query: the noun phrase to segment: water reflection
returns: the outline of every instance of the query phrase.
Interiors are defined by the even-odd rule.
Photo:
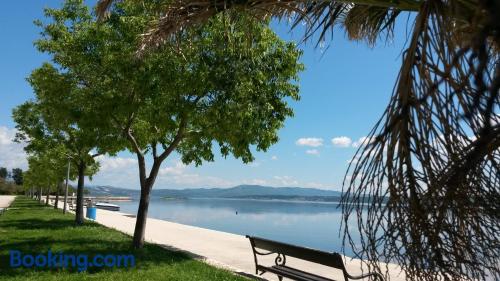
[[[220,199],[201,199],[167,200],[156,198],[152,198],[149,209],[149,217],[167,220],[184,224],[243,235],[248,234],[328,251],[340,252],[341,248],[342,237],[339,232],[341,221],[341,210],[336,203],[288,202],[280,201],[246,200]],[[137,212],[138,201],[119,203],[122,212],[134,214]],[[352,257],[352,252],[346,248],[346,254]]]

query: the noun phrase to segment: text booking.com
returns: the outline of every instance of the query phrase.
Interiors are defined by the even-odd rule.
[[[110,268],[115,267],[122,268],[135,266],[135,257],[130,254],[124,254],[120,255],[116,254],[97,254],[93,255],[83,254],[69,254],[62,252],[53,252],[49,250],[45,253],[33,255],[34,254],[24,254],[20,251],[16,250],[9,250],[9,256],[10,266],[14,268],[20,267],[29,268],[74,268],[80,271],[85,271],[89,268],[94,267],[99,268],[106,267]]]

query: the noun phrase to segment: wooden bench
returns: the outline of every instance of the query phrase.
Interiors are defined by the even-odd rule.
[[[370,273],[359,276],[352,276],[347,272],[341,255],[337,253],[330,253],[308,248],[293,245],[247,235],[246,237],[250,240],[253,252],[257,275],[261,275],[267,272],[277,274],[280,281],[284,278],[303,281],[334,281],[334,280],[300,269],[286,266],[286,257],[292,257],[303,260],[342,270],[345,281],[351,280],[355,280],[372,277],[370,280],[384,281],[383,277],[378,273]],[[276,254],[274,265],[266,266],[259,264],[258,260],[258,256],[264,256]]]

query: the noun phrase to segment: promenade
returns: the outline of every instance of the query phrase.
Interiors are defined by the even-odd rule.
[[[12,202],[14,201],[15,197],[16,196],[6,195],[0,195],[0,208],[5,208],[9,207]]]

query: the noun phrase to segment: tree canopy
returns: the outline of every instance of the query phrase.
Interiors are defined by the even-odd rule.
[[[13,169],[12,170],[12,178],[15,183],[15,184],[19,185],[23,185],[23,170],[19,168],[15,168]]]
[[[0,178],[4,179],[4,180],[6,179],[8,175],[8,171],[6,167],[0,167]]]
[[[298,61],[301,54],[294,44],[282,41],[268,28],[267,24],[248,16],[232,17],[221,15],[198,29],[185,32],[178,40],[142,57],[137,56],[136,48],[140,42],[140,35],[147,30],[149,22],[154,18],[158,3],[152,1],[136,6],[134,1],[124,1],[115,5],[107,21],[98,23],[81,0],[67,0],[61,9],[46,9],[47,23],[38,21],[43,30],[42,37],[36,44],[40,50],[51,54],[53,65],[46,64],[33,72],[29,80],[37,94],[39,108],[52,132],[58,132],[58,138],[74,141],[65,145],[81,148],[81,155],[88,155],[89,149],[95,148],[100,153],[114,154],[125,149],[135,153],[138,160],[141,195],[133,246],[142,247],[150,192],[163,162],[175,150],[185,164],[193,163],[199,165],[206,161],[213,161],[215,148],[224,156],[232,155],[246,163],[253,160],[252,149],[265,150],[278,141],[278,130],[283,126],[285,119],[293,114],[288,102],[299,99],[296,74],[304,67]],[[146,168],[147,154],[153,157],[149,172]],[[51,113],[50,108],[59,108]]]
[[[18,132],[15,140],[26,142],[25,150],[32,155],[38,155],[47,153],[55,148],[59,148],[60,157],[71,160],[78,169],[77,208],[75,220],[78,224],[83,224],[83,199],[84,177],[94,175],[98,169],[98,163],[93,159],[101,153],[94,151],[99,137],[98,132],[95,128],[85,129],[78,124],[82,120],[87,120],[89,110],[82,107],[79,98],[81,98],[80,92],[81,88],[77,84],[72,76],[67,73],[61,73],[52,64],[46,63],[39,68],[34,70],[28,79],[35,92],[36,100],[26,102],[14,109],[13,116]],[[60,170],[61,166],[56,166],[52,168]]]

